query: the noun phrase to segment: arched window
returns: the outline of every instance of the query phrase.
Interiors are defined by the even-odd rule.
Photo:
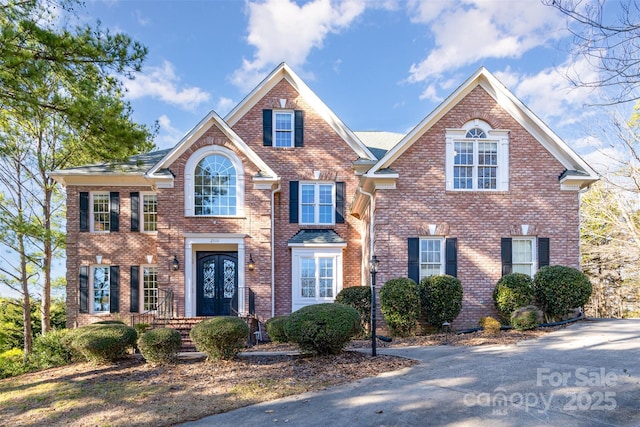
[[[196,167],[194,177],[194,211],[195,215],[236,215],[236,171],[234,167],[227,157],[220,155],[209,155],[201,160]]]
[[[206,146],[196,151],[190,158],[185,167],[185,216],[243,216],[244,198],[244,172],[242,163],[232,151],[224,147],[216,146]]]

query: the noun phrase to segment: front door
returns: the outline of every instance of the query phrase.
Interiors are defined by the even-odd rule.
[[[237,270],[238,258],[236,252],[197,252],[196,308],[196,316],[205,316],[236,315],[237,309],[238,274]]]

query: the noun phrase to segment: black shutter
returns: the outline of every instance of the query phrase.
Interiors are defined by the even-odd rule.
[[[299,196],[298,198],[299,186],[299,181],[290,181],[289,190],[289,223],[299,223],[298,216],[299,208],[298,204]]]
[[[140,287],[139,278],[139,266],[131,266],[130,271],[130,312],[135,313],[139,312],[139,291]]]
[[[335,223],[345,223],[345,182],[336,182],[336,202]]]
[[[502,272],[502,276],[512,273],[512,238],[501,238],[501,252]]]
[[[550,238],[538,238],[538,268],[550,265]]]
[[[303,110],[294,110],[294,147],[303,147],[304,142],[303,139],[303,131],[304,127],[303,122],[304,121],[303,116]]]
[[[420,282],[419,253],[419,238],[407,238],[408,246],[408,277],[418,283]]]
[[[110,231],[115,232],[119,231],[119,213],[120,209],[119,200],[119,192],[110,192]]]
[[[445,273],[454,277],[457,277],[457,238],[446,238],[445,241],[445,258],[446,262],[445,267]]]
[[[79,313],[88,313],[88,293],[89,285],[88,287],[89,277],[89,266],[81,266],[79,269]]]
[[[140,211],[139,204],[140,197],[139,192],[130,192],[131,214],[131,231],[135,232],[140,231],[139,219],[140,215],[139,216]]]
[[[85,232],[89,231],[89,192],[79,192],[79,232]]]
[[[119,312],[119,266],[110,266],[110,312],[115,313]]]
[[[272,140],[273,136],[273,130],[272,123],[273,117],[272,110],[268,109],[263,109],[263,146],[272,146],[273,144]]]

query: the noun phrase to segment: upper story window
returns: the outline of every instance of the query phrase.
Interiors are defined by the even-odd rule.
[[[110,232],[119,231],[119,192],[79,192],[79,231],[84,232]]]
[[[293,111],[274,111],[274,124],[273,135],[274,145],[277,147],[293,147],[294,137],[294,116]]]
[[[424,238],[420,240],[420,279],[431,276],[444,274],[445,270],[444,242],[444,238]]]
[[[185,167],[185,216],[239,216],[243,214],[244,200],[244,170],[241,162],[233,152],[226,147],[217,146],[204,146],[192,154]]]
[[[157,210],[158,206],[156,194],[142,194],[142,207],[143,227],[143,231],[148,232],[152,232],[157,231]]]
[[[92,203],[91,205],[92,209],[92,231],[101,232],[110,230],[110,198],[108,192],[100,193],[92,193]]]
[[[300,224],[335,224],[335,183],[300,183]]]
[[[447,190],[455,190],[478,191],[491,190],[504,191],[508,190],[509,171],[508,164],[508,131],[492,129],[486,122],[477,119],[467,123],[462,129],[447,129],[446,140],[446,184]]]
[[[265,109],[263,112],[263,146],[288,147],[303,147],[304,141],[304,116],[302,110],[277,110]]]

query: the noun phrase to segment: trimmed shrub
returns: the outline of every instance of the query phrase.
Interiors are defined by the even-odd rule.
[[[543,313],[538,307],[531,305],[524,307],[522,307],[514,311],[510,319],[513,327],[517,330],[528,330],[535,329],[541,323],[543,318]]]
[[[53,330],[44,335],[40,335],[35,338],[33,345],[33,351],[30,357],[30,362],[39,369],[44,369],[69,364],[83,359],[82,354],[71,346],[72,331],[64,328],[59,330]]]
[[[72,336],[71,344],[73,348],[80,352],[87,360],[97,363],[108,363],[113,362],[125,356],[129,350],[134,348],[137,340],[137,334],[134,328],[122,324],[110,323],[105,324],[93,324],[79,328],[71,334]]]
[[[511,315],[516,308],[527,306],[532,304],[534,300],[534,292],[533,279],[528,275],[521,273],[511,273],[502,277],[497,283],[493,293],[493,298],[495,306],[500,315],[506,322],[510,321]]]
[[[486,317],[482,317],[479,322],[479,326],[483,328],[483,333],[487,335],[498,335],[501,329],[501,323],[493,317],[488,316]]]
[[[265,327],[270,340],[277,343],[283,343],[288,342],[288,340],[285,329],[285,325],[288,319],[288,316],[276,316],[266,320]]]
[[[340,303],[323,303],[304,307],[290,314],[285,326],[285,331],[289,341],[297,344],[303,352],[308,352],[319,355],[337,354],[341,352],[350,340],[361,332],[360,315],[356,309]]]
[[[177,330],[169,328],[153,329],[143,333],[138,340],[138,347],[142,355],[146,361],[155,364],[160,364],[175,363],[178,359],[178,354],[182,344],[182,339],[180,334]]]
[[[136,323],[138,324],[134,324],[133,326],[136,331],[138,335],[138,337],[141,337],[144,333],[150,329],[151,325],[147,323]]]
[[[0,353],[0,379],[20,375],[29,371],[29,366],[24,363],[24,353],[21,349],[13,348],[13,349]]]
[[[403,337],[410,336],[413,332],[420,314],[420,301],[418,289],[418,285],[411,279],[407,278],[396,278],[388,281],[383,285],[380,291],[380,298],[381,310],[392,335]]]
[[[371,318],[371,288],[364,286],[353,286],[342,289],[336,296],[335,302],[344,304],[354,308],[359,312],[362,326],[363,328],[368,330]]]
[[[570,313],[575,309],[584,306],[588,301],[592,292],[592,286],[587,276],[578,270],[570,267],[562,266],[544,266],[538,270],[534,278],[534,291],[536,299],[540,307],[551,320],[557,320]]]
[[[225,360],[232,359],[243,348],[248,339],[250,331],[246,323],[240,318],[233,316],[220,316],[205,320],[197,324],[191,329],[190,336],[195,345],[197,350],[206,353],[209,359],[221,359]]]
[[[455,277],[448,275],[437,275],[424,278],[420,281],[419,289],[421,309],[426,316],[427,321],[432,325],[439,328],[446,322],[452,323],[460,312],[462,307],[463,289],[460,280]]]
[[[126,325],[123,321],[119,320],[104,320],[102,321],[94,322],[93,325],[106,325],[113,324],[122,325]]]

